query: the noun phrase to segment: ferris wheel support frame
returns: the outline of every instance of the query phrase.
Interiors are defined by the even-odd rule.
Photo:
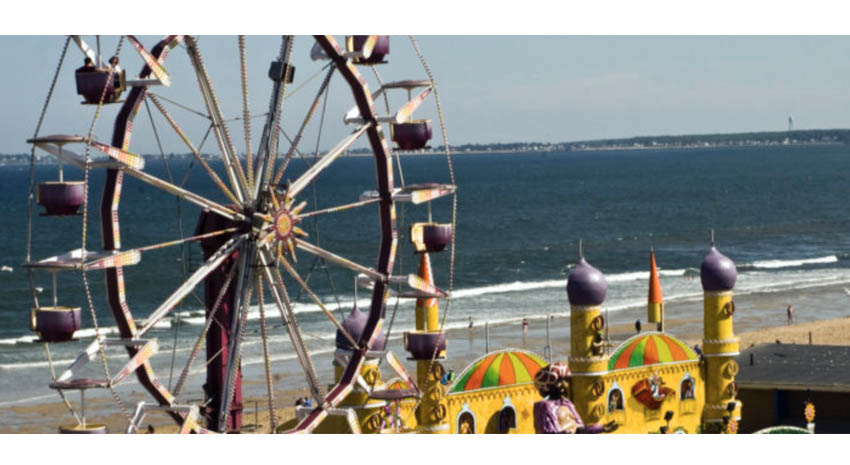
[[[120,196],[124,173],[122,169],[110,168],[106,170],[106,178],[100,208],[101,232],[104,251],[116,251],[121,249],[119,217],[118,213]],[[121,266],[105,269],[107,297],[110,309],[113,315],[121,337],[125,339],[132,339],[137,336],[137,328],[126,300],[123,271]],[[130,142],[134,119],[141,107],[147,92],[147,86],[132,87],[120,110],[113,129],[112,146],[128,150]],[[156,400],[161,406],[172,406],[174,398],[167,388],[157,379],[149,361],[145,361],[135,372],[140,383]],[[151,56],[160,62],[165,59],[170,50],[178,45],[183,39],[183,35],[168,35],[151,50]],[[146,64],[139,75],[140,79],[149,78],[153,70]],[[169,410],[169,415],[179,422],[183,422],[183,414]],[[138,347],[126,346],[126,350],[131,358],[139,351]]]
[[[393,176],[392,157],[376,113],[373,99],[365,80],[350,57],[342,50],[332,35],[320,36],[316,35],[315,40],[333,62],[349,85],[366,127],[366,133],[375,158],[379,215],[381,235],[377,264],[375,271],[385,278],[375,281],[366,325],[358,342],[359,350],[354,351],[338,383],[317,407],[297,424],[292,433],[310,433],[352,390],[366,356],[379,335],[385,315],[386,302],[389,296],[389,278],[392,274],[398,240],[395,205],[393,198]]]
[[[107,169],[100,206],[100,222],[104,253],[121,254],[119,205],[125,173],[205,209],[198,228],[205,230],[223,220],[236,226],[194,236],[204,247],[205,262],[138,327],[126,299],[122,261],[105,268],[107,302],[133,366],[129,369],[160,406],[152,409],[166,412],[179,424],[200,430],[187,415],[188,409],[177,404],[173,393],[158,380],[147,357],[136,357],[144,349],[136,342],[203,280],[209,295],[218,295],[218,301],[229,291],[225,310],[216,318],[227,333],[215,355],[207,354],[209,360],[220,356],[221,365],[212,369],[220,382],[215,386],[205,385],[207,412],[213,428],[223,432],[241,424],[240,345],[253,290],[265,278],[318,405],[298,422],[293,432],[311,432],[327,415],[351,415],[350,410],[338,408],[357,382],[364,360],[381,354],[371,350],[381,333],[391,286],[400,278],[392,276],[398,245],[392,155],[380,123],[391,121],[376,114],[373,96],[359,70],[358,58],[369,57],[376,36],[371,36],[359,52],[344,51],[332,36],[313,36],[319,47],[347,82],[361,117],[356,121],[346,121],[356,127],[313,166],[284,187],[277,183],[291,154],[276,168],[281,109],[285,93],[286,74],[275,82],[264,134],[256,158],[256,171],[245,176],[195,40],[192,36],[168,35],[147,52],[133,36],[130,40],[147,63],[131,86],[115,120],[110,147],[85,139],[86,145],[106,152],[113,160],[99,167]],[[183,41],[204,99],[213,134],[221,152],[229,187],[221,189],[236,205],[221,205],[144,172],[142,164],[129,163],[139,157],[129,152],[134,120],[146,97],[150,97],[185,143],[187,138],[149,92],[154,76],[162,82],[164,58]],[[376,203],[381,235],[375,268],[366,267],[318,247],[301,239],[308,235],[295,226],[292,235],[278,228],[274,215],[295,220],[306,202],[294,206],[294,197],[311,183],[362,134],[366,134],[374,156],[377,189],[368,200],[312,212],[312,216]],[[373,291],[365,327],[355,340],[329,311],[325,312],[354,348],[340,379],[325,396],[302,336],[279,268],[283,262],[284,270],[304,288],[316,303],[321,301],[281,255],[286,240],[294,263],[296,248],[370,277]],[[287,69],[294,36],[284,36],[279,61]],[[234,274],[238,274],[234,288],[227,287]],[[213,173],[212,178],[221,188],[224,183]],[[219,396],[214,402],[209,389],[215,390]],[[178,242],[173,241],[156,245],[156,249]],[[226,278],[227,285],[219,283],[218,277]],[[85,170],[96,166],[85,161]],[[208,218],[216,218],[211,224],[204,224]],[[181,389],[185,373],[176,390]],[[200,159],[198,150],[191,150]]]

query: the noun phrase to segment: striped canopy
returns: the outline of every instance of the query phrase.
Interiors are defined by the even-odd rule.
[[[650,333],[637,335],[625,341],[614,353],[609,360],[608,371],[638,367],[655,364],[664,363],[692,361],[698,360],[696,353],[684,343],[675,338],[663,333]]]
[[[490,353],[469,365],[459,377],[457,382],[452,386],[449,392],[453,393],[533,382],[534,377],[538,370],[548,365],[542,358],[530,352],[514,349],[507,349]]]
[[[387,382],[386,390],[397,390],[410,389],[410,385],[401,378],[394,378]]]

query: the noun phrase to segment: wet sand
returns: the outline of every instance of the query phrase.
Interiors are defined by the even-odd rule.
[[[813,344],[850,345],[850,301],[843,289],[846,285],[840,284],[785,292],[757,293],[736,296],[735,327],[743,348],[756,344],[780,341],[784,343],[808,343],[810,333]],[[470,363],[485,354],[488,345],[491,350],[507,347],[523,348],[544,355],[547,339],[551,342],[552,360],[566,360],[569,350],[569,318],[566,313],[549,316],[548,338],[546,318],[530,319],[528,331],[523,335],[521,317],[512,322],[486,327],[483,321],[476,322],[474,327],[448,331],[449,360],[443,362],[446,367],[459,373]],[[54,433],[58,424],[73,424],[74,420],[57,396],[54,402],[32,402],[0,407],[0,433]],[[270,426],[262,365],[245,367],[243,385],[243,416],[244,432],[268,432]],[[294,400],[308,395],[301,369],[294,360],[273,363],[275,378],[275,407],[278,424],[294,417]],[[700,343],[702,332],[702,302],[700,297],[676,302],[668,302],[666,306],[666,330],[691,345]],[[107,392],[97,396],[90,391],[87,395],[87,418],[90,423],[105,423],[111,432],[123,432],[128,422]],[[652,329],[645,321],[645,308],[635,308],[609,314],[609,335],[613,350],[624,340],[635,334],[634,321],[641,318],[644,331]],[[176,429],[171,420],[162,413],[152,413],[145,418],[142,429],[152,426],[156,432],[170,432]],[[137,384],[118,391],[131,411],[139,400],[150,400]],[[328,383],[332,378],[331,353],[313,356],[320,379]],[[401,330],[395,329],[388,347],[403,361],[404,353],[399,337]],[[788,326],[784,310],[790,302],[795,306],[797,322]],[[80,397],[71,391],[67,397],[76,408]],[[387,365],[382,364],[384,379],[395,376]],[[190,399],[180,401],[198,403],[199,399]],[[195,375],[196,384],[203,377]],[[412,370],[412,362],[405,365]]]

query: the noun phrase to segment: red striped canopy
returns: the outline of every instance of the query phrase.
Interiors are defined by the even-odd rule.
[[[514,349],[506,349],[500,351],[492,352],[488,354],[469,365],[459,377],[457,382],[452,386],[449,392],[454,393],[511,385],[527,383],[532,383],[536,373],[547,364],[542,358],[530,352]]]
[[[638,367],[655,364],[692,361],[698,360],[696,353],[684,343],[673,337],[663,333],[648,333],[637,335],[625,341],[614,353],[609,360],[608,371]]]

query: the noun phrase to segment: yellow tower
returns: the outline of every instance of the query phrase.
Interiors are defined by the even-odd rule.
[[[440,361],[446,358],[446,345],[445,334],[440,332],[439,309],[436,297],[418,297],[416,301],[415,314],[415,330],[404,334],[405,347],[411,354],[417,365],[417,384],[422,391],[422,395],[417,416],[417,432],[429,434],[444,434],[449,432],[447,396],[447,387],[441,383],[445,371]],[[433,287],[434,282],[429,253],[424,251],[420,254],[419,277]]]
[[[734,359],[739,353],[739,341],[733,331],[733,316],[735,309],[733,298],[733,290],[737,275],[735,264],[712,245],[702,262],[700,275],[704,294],[704,327],[703,352],[705,359],[705,404],[703,416],[703,431],[708,432],[719,432],[724,430],[730,421],[740,421],[742,403],[736,399],[735,376],[738,370],[738,364]]]
[[[601,307],[607,292],[607,284],[603,274],[585,261],[581,255],[579,261],[568,277],[567,292],[571,309],[570,313],[571,349],[569,359],[569,366],[572,373],[572,389],[571,396],[578,413],[586,424],[599,422],[605,416],[605,405],[604,396],[606,389],[603,377],[608,372],[608,358],[604,351],[603,332],[606,323],[602,315]]]
[[[650,277],[648,299],[648,308],[647,321],[651,323],[657,323],[659,331],[663,331],[663,297],[653,249],[650,252]]]

